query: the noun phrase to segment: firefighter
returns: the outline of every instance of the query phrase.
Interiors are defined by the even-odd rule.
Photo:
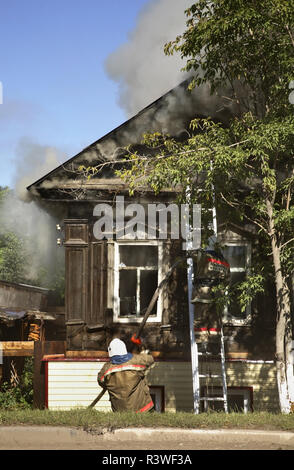
[[[211,337],[220,334],[221,328],[221,317],[217,310],[216,301],[216,294],[213,289],[219,286],[218,295],[224,294],[224,286],[229,283],[230,275],[230,266],[220,251],[216,251],[208,249],[206,250],[198,251],[194,259],[196,265],[193,290],[191,303],[197,304],[194,325],[198,338],[205,342]]]
[[[145,376],[146,370],[155,362],[151,355],[144,352],[137,354],[128,353],[125,343],[121,340],[116,338],[109,343],[108,352],[110,361],[103,366],[97,377],[99,385],[103,388],[106,388],[109,393],[112,411],[125,411],[144,412],[152,410],[154,406]]]

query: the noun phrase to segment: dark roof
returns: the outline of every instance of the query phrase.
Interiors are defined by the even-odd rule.
[[[0,287],[3,286],[11,287],[12,288],[18,290],[18,289],[25,290],[33,292],[36,292],[44,294],[48,294],[50,289],[33,285],[26,284],[22,283],[18,283],[10,281],[2,280],[0,278]]]
[[[4,319],[5,320],[18,320],[23,318],[26,316],[27,312],[26,310],[19,310],[3,308],[0,308],[0,320]]]
[[[27,310],[12,308],[6,308],[0,307],[0,324],[2,323],[8,326],[14,326],[16,321],[23,320],[28,320],[32,321],[37,320],[51,321],[55,321],[56,319],[54,316],[47,312],[43,312],[38,310],[25,309]]]

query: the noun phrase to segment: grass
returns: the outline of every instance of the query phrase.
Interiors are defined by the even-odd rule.
[[[130,427],[167,427],[193,429],[250,429],[273,430],[294,431],[294,414],[285,414],[262,412],[255,412],[246,414],[238,413],[232,413],[226,414],[222,412],[218,412],[202,413],[198,415],[191,413],[178,412],[176,413],[159,413],[137,414],[129,412],[119,413],[105,412],[101,412],[91,409],[73,409],[68,411],[60,410],[34,410],[30,409],[8,410],[0,410],[0,426],[19,425],[33,425],[64,426],[88,428],[101,428],[114,429]]]

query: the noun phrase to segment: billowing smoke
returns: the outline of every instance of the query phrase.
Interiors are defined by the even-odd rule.
[[[60,152],[57,148],[36,143],[27,138],[22,138],[19,142],[16,151],[16,155],[14,161],[14,189],[18,197],[21,201],[28,202],[31,198],[31,194],[25,188],[58,166],[65,159],[65,155]]]
[[[45,282],[49,282],[55,272],[58,257],[62,255],[62,250],[56,245],[56,222],[53,216],[48,213],[44,208],[31,198],[30,194],[26,189],[27,186],[58,166],[65,156],[54,147],[45,146],[35,143],[28,139],[21,139],[18,145],[14,162],[14,175],[13,184],[11,189],[5,198],[1,206],[1,233],[13,232],[23,243],[24,251],[27,256],[28,262],[26,268],[26,276],[29,281],[35,282],[43,278]]]
[[[191,0],[151,0],[139,14],[136,26],[129,36],[129,40],[109,56],[106,63],[106,69],[110,77],[119,83],[119,103],[126,111],[128,116],[132,116],[178,84],[186,78],[185,74],[179,70],[185,65],[177,53],[172,56],[165,56],[163,49],[165,44],[174,39],[185,30],[186,20],[184,10],[192,4]]]
[[[183,92],[183,88],[175,89],[178,85],[189,77],[187,73],[180,70],[185,64],[178,53],[168,57],[164,53],[164,45],[185,31],[187,18],[184,10],[192,5],[192,0],[151,0],[142,10],[138,18],[136,26],[129,36],[129,40],[110,55],[106,62],[106,70],[112,80],[117,81],[119,88],[119,104],[126,111],[127,117],[131,117],[172,89],[174,89],[173,93],[168,96],[161,110],[157,115],[155,122],[152,114],[148,123],[145,114],[142,131],[159,131],[171,133],[179,130],[172,127],[177,119],[177,127],[181,126],[185,116],[190,119],[198,115],[222,118],[227,115],[231,102],[219,96],[211,97],[208,86],[203,86],[188,94]]]

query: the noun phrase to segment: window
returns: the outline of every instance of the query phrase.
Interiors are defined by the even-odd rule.
[[[114,321],[129,322],[131,321],[140,322],[146,311],[156,289],[161,280],[161,270],[162,246],[156,242],[116,242],[115,249],[115,264],[114,287]],[[160,295],[147,321],[161,321],[161,297]]]
[[[247,413],[253,410],[253,387],[228,387],[227,391],[228,407],[228,412],[240,412]],[[208,409],[216,411],[224,411],[224,406],[222,401],[208,401],[202,400],[202,411],[208,411]],[[217,397],[222,396],[222,387],[203,387],[202,394],[203,397]]]
[[[233,285],[241,282],[245,280],[246,276],[249,272],[251,263],[251,246],[249,242],[238,242],[234,243],[227,243],[222,250],[224,256],[230,265],[230,284]],[[233,300],[224,312],[224,321],[237,325],[247,324],[251,317],[251,305],[248,305],[245,312],[241,312],[238,302]]]

